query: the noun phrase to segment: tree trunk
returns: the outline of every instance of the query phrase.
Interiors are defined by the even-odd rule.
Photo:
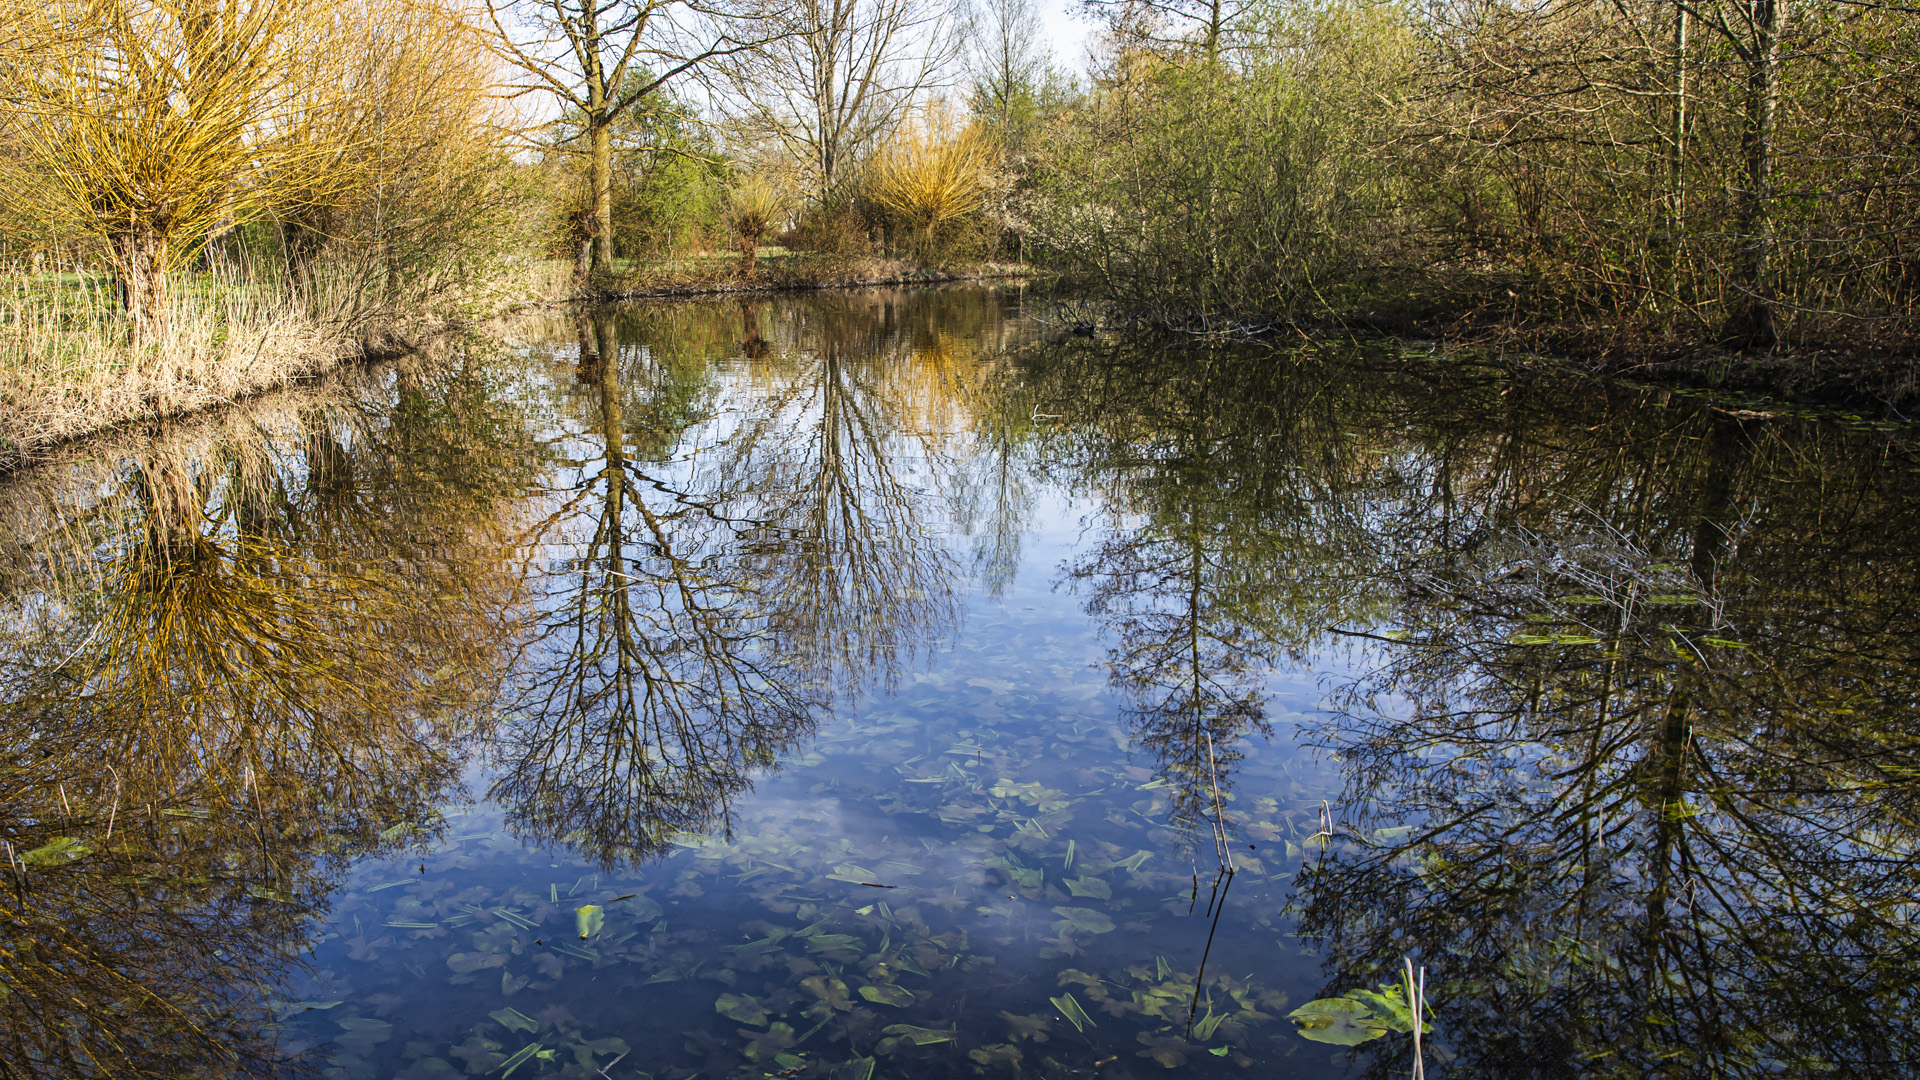
[[[137,346],[151,344],[164,337],[169,328],[167,264],[169,237],[148,222],[141,222],[112,240],[120,286],[120,293],[132,343]]]
[[[597,274],[610,275],[613,271],[613,238],[611,200],[611,138],[609,121],[600,117],[591,127],[591,179],[594,223],[594,246],[593,269]]]
[[[1728,344],[1750,349],[1771,349],[1778,341],[1773,309],[1772,282],[1773,238],[1771,216],[1771,169],[1781,69],[1780,33],[1789,0],[1749,0],[1748,11],[1754,36],[1747,46],[1746,115],[1742,141],[1745,161],[1745,185],[1741,193],[1739,229],[1741,238],[1734,269],[1735,296],[1730,300],[1730,310],[1722,336]]]
[[[1676,3],[1674,11],[1671,78],[1672,96],[1666,151],[1664,196],[1662,210],[1662,231],[1656,261],[1659,277],[1656,287],[1665,294],[1656,300],[1669,325],[1679,306],[1681,241],[1684,224],[1685,139],[1688,122],[1687,100],[1688,84],[1687,59],[1690,41],[1690,10],[1685,3]]]

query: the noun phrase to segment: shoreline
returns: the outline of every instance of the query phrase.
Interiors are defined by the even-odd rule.
[[[841,277],[829,272],[750,280],[726,277],[506,302],[493,314],[470,318],[414,317],[419,321],[393,320],[356,335],[331,335],[311,324],[286,329],[307,339],[282,350],[261,370],[261,347],[250,358],[222,357],[200,372],[157,376],[145,372],[146,382],[124,376],[111,386],[42,381],[0,396],[0,479],[16,474],[73,445],[140,425],[194,416],[302,385],[351,367],[388,361],[423,351],[433,343],[497,320],[525,313],[568,306],[737,295],[756,295],[894,286],[932,285],[1024,279],[1042,276],[1026,267],[989,264],[979,269],[928,268],[887,261]],[[159,366],[175,366],[168,357]]]
[[[1352,317],[1290,322],[1220,319],[1220,329],[1205,333],[1164,322],[1135,323],[1172,338],[1198,342],[1214,337],[1250,344],[1275,342],[1285,332],[1308,336],[1338,335],[1467,352],[1519,369],[1555,368],[1572,374],[1641,386],[1759,398],[1794,406],[1883,409],[1900,422],[1912,422],[1900,407],[1920,405],[1920,358],[1889,358],[1881,362],[1829,352],[1752,354],[1670,342],[1598,341],[1594,336],[1516,324],[1439,320],[1374,311]],[[0,479],[17,474],[61,450],[143,424],[190,417],[233,406],[318,380],[347,368],[395,360],[427,350],[434,343],[519,314],[583,305],[985,282],[1045,280],[1053,276],[1026,266],[987,264],[984,268],[932,269],[902,263],[877,273],[823,274],[681,281],[511,302],[491,316],[387,324],[329,348],[301,351],[261,378],[230,380],[226,386],[191,385],[184,405],[157,406],[163,391],[120,388],[137,400],[123,401],[101,423],[74,425],[47,438],[0,427]],[[0,425],[28,409],[11,399],[0,402]],[[46,393],[62,397],[76,393],[79,387],[48,387]]]

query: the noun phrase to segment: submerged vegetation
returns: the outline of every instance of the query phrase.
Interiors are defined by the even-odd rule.
[[[1003,295],[974,291],[761,297],[563,312],[518,323],[522,347],[475,341],[69,452],[0,486],[0,735],[1,1076],[731,1077],[1025,1076],[1079,1070],[1231,1076],[1816,1075],[1899,1072],[1920,1053],[1904,1014],[1913,992],[1911,587],[1920,559],[1911,432],[1843,416],[1804,416],[1321,341],[1262,365],[1260,348],[1046,335]]]

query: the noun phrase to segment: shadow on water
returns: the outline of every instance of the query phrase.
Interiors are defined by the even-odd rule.
[[[514,328],[522,343],[380,370],[157,433],[132,434],[0,488],[0,517],[19,540],[0,554],[0,834],[13,853],[0,894],[0,1077],[225,1075],[695,1077],[1407,1075],[1413,1041],[1385,1028],[1311,1042],[1284,1019],[1309,999],[1362,993],[1424,966],[1434,1022],[1424,1054],[1432,1077],[1899,1074],[1911,1060],[1916,731],[1911,627],[1920,551],[1913,445],[1905,432],[1349,346],[1307,344],[1262,352],[1045,337],[1007,293],[951,289],[595,309]]]

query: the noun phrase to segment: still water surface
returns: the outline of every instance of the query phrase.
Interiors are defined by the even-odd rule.
[[[1893,425],[1496,369],[1387,346],[1208,348],[1064,337],[1024,314],[1019,294],[967,288],[629,307],[515,324],[499,339],[93,445],[0,487],[0,725],[7,749],[0,828],[12,851],[0,900],[0,1076],[646,1077],[1407,1076],[1415,1064],[1401,972],[1425,968],[1429,1077],[1900,1075],[1913,1063],[1920,683],[1915,676],[1920,514],[1912,433]],[[1346,994],[1305,1036],[1288,1014]]]

